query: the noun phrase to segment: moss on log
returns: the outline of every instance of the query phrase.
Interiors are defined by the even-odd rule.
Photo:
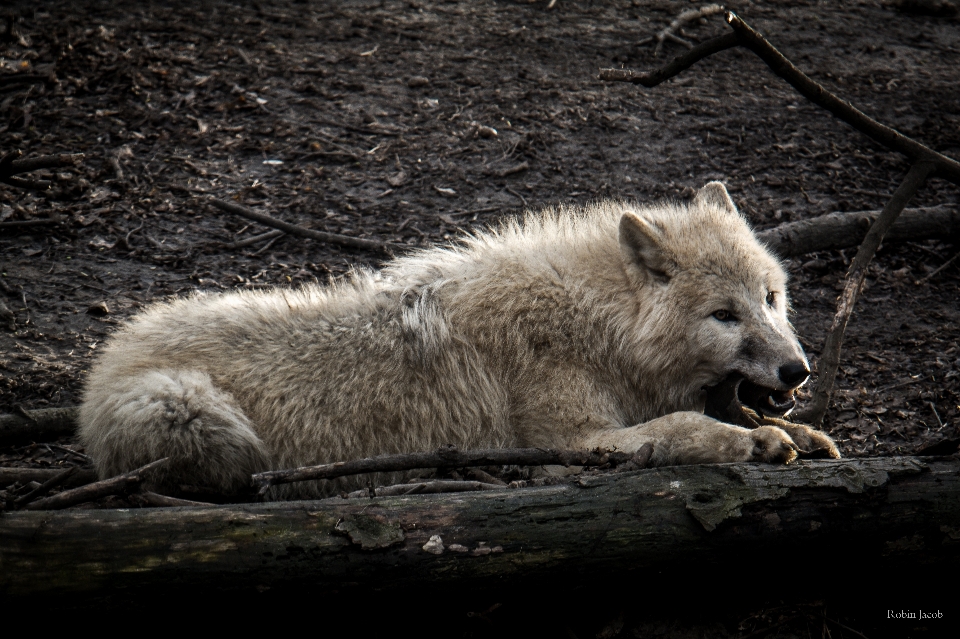
[[[217,507],[13,512],[0,515],[0,594],[99,592],[157,587],[239,589],[269,586],[309,586],[313,592],[340,591],[353,586],[386,590],[425,584],[495,584],[514,579],[570,579],[579,574],[617,574],[684,563],[707,567],[725,556],[789,548],[835,548],[856,541],[871,560],[905,559],[957,563],[960,535],[960,461],[923,461],[913,458],[808,461],[786,466],[739,464],[675,467],[584,476],[572,484],[468,493],[250,504]]]

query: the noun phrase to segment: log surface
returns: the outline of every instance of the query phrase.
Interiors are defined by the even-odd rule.
[[[424,584],[495,585],[513,579],[575,579],[577,575],[616,574],[692,562],[704,569],[724,557],[808,548],[835,549],[857,544],[859,555],[880,562],[896,558],[956,565],[960,552],[960,460],[921,461],[915,458],[876,458],[872,459],[807,461],[785,466],[738,464],[674,467],[584,476],[572,484],[468,493],[248,504],[200,508],[162,508],[10,512],[0,515],[0,594],[94,592],[155,587],[252,588],[267,586],[308,586],[316,592],[343,591],[351,586],[389,590]]]
[[[805,220],[787,223],[756,233],[761,241],[782,257],[793,257],[816,251],[847,248],[859,246],[881,211],[836,212]],[[933,238],[948,238],[960,235],[960,211],[956,207],[940,206],[927,208],[905,209],[897,219],[884,238],[885,242],[902,242]]]

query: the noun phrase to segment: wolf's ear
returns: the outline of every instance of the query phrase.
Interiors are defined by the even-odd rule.
[[[724,185],[720,182],[715,181],[707,184],[699,190],[693,200],[694,204],[715,206],[725,210],[731,213],[737,213],[736,207]]]
[[[675,269],[675,265],[668,253],[663,247],[661,234],[656,228],[640,217],[631,212],[625,212],[621,218],[619,229],[619,240],[622,253],[629,267],[637,268],[644,278],[664,284],[669,281],[671,272]]]

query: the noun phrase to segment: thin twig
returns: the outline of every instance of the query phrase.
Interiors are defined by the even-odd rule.
[[[20,468],[0,467],[0,489],[18,482],[24,484],[34,481],[41,483],[45,482],[61,473],[60,469],[44,468]],[[64,481],[67,485],[76,486],[90,484],[97,480],[96,473],[92,469],[84,468]]]
[[[61,484],[79,471],[79,467],[75,466],[67,469],[53,476],[31,492],[16,499],[14,503],[19,508],[21,508],[45,495],[51,490]]]
[[[609,464],[615,466],[632,462],[642,469],[648,462],[653,449],[643,448],[635,454],[625,453],[590,451],[567,451],[536,448],[522,449],[490,449],[467,451],[460,451],[452,446],[432,452],[424,452],[389,455],[346,462],[340,462],[293,469],[263,472],[251,476],[253,484],[262,496],[274,485],[304,481],[334,478],[351,475],[381,472],[394,472],[427,468],[456,468],[476,466],[524,465],[601,466]]]
[[[703,42],[686,53],[675,58],[665,66],[651,72],[643,72],[627,69],[604,68],[600,70],[599,79],[609,81],[629,82],[647,87],[654,87],[687,69],[700,60],[721,51],[741,45],[737,33],[727,33]]]
[[[260,234],[238,241],[232,243],[224,244],[223,249],[232,250],[243,248],[265,241],[280,237],[286,233],[278,229],[277,229]]]
[[[380,251],[388,254],[402,249],[401,245],[312,230],[282,221],[235,203],[211,198],[210,203],[222,210],[242,216],[293,235],[356,248]]]
[[[26,159],[18,159],[23,153],[18,150],[14,150],[3,155],[0,159],[0,181],[21,188],[35,190],[45,190],[51,187],[50,180],[33,180],[17,177],[19,174],[45,168],[59,168],[69,166],[74,166],[82,160],[84,154],[64,154],[40,156]]]
[[[74,489],[62,492],[58,494],[32,503],[26,506],[26,510],[56,510],[82,503],[92,501],[111,495],[127,492],[141,484],[147,474],[165,463],[168,458],[163,458],[130,472]]]
[[[867,273],[867,268],[884,236],[909,201],[935,169],[934,163],[925,161],[914,164],[880,215],[871,227],[850,266],[837,310],[821,355],[819,375],[810,403],[796,414],[797,419],[814,424],[821,423],[827,407],[839,364],[840,352],[845,328],[853,311]]]
[[[915,285],[920,285],[925,283],[951,265],[955,261],[960,257],[960,252],[956,254],[944,263],[933,271],[919,280],[915,281]]]
[[[64,218],[57,217],[55,218],[23,220],[19,220],[4,222],[0,222],[0,230],[8,229],[23,228],[39,226],[44,226],[54,224],[58,224],[62,222]]]
[[[148,491],[143,491],[130,495],[131,500],[142,506],[155,507],[199,507],[204,508],[211,507],[215,507],[215,504],[190,500],[180,499]]]
[[[491,490],[504,490],[508,488],[506,484],[501,485],[476,481],[444,481],[440,480],[378,487],[373,489],[363,489],[346,494],[347,498],[377,497],[419,494],[434,494],[456,492],[465,492]]]
[[[665,41],[670,40],[691,48],[695,47],[692,43],[678,35],[684,24],[722,12],[724,8],[716,3],[696,9],[689,9],[682,12],[665,28],[653,36],[646,37],[637,42],[638,47],[656,40],[657,44],[654,50],[654,57],[658,56]]]

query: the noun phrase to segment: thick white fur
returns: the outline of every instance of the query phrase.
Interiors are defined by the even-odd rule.
[[[742,429],[702,416],[704,389],[736,370],[770,388],[784,388],[776,373],[782,364],[804,358],[786,317],[785,272],[757,241],[720,183],[711,183],[690,203],[645,207],[618,201],[549,210],[467,238],[456,247],[428,249],[390,262],[382,272],[360,271],[332,285],[194,296],[153,305],[122,327],[106,346],[91,371],[81,412],[80,437],[104,477],[168,456],[173,459],[164,482],[198,484],[229,491],[245,487],[252,472],[454,445],[465,448],[516,446],[614,448],[630,451],[652,441],[656,464],[754,460],[787,462],[795,456],[793,440],[781,428]],[[278,497],[325,495],[341,486],[332,482],[293,485]],[[738,322],[720,322],[712,314],[721,308],[737,314]],[[777,294],[774,307],[765,302],[770,290]]]

